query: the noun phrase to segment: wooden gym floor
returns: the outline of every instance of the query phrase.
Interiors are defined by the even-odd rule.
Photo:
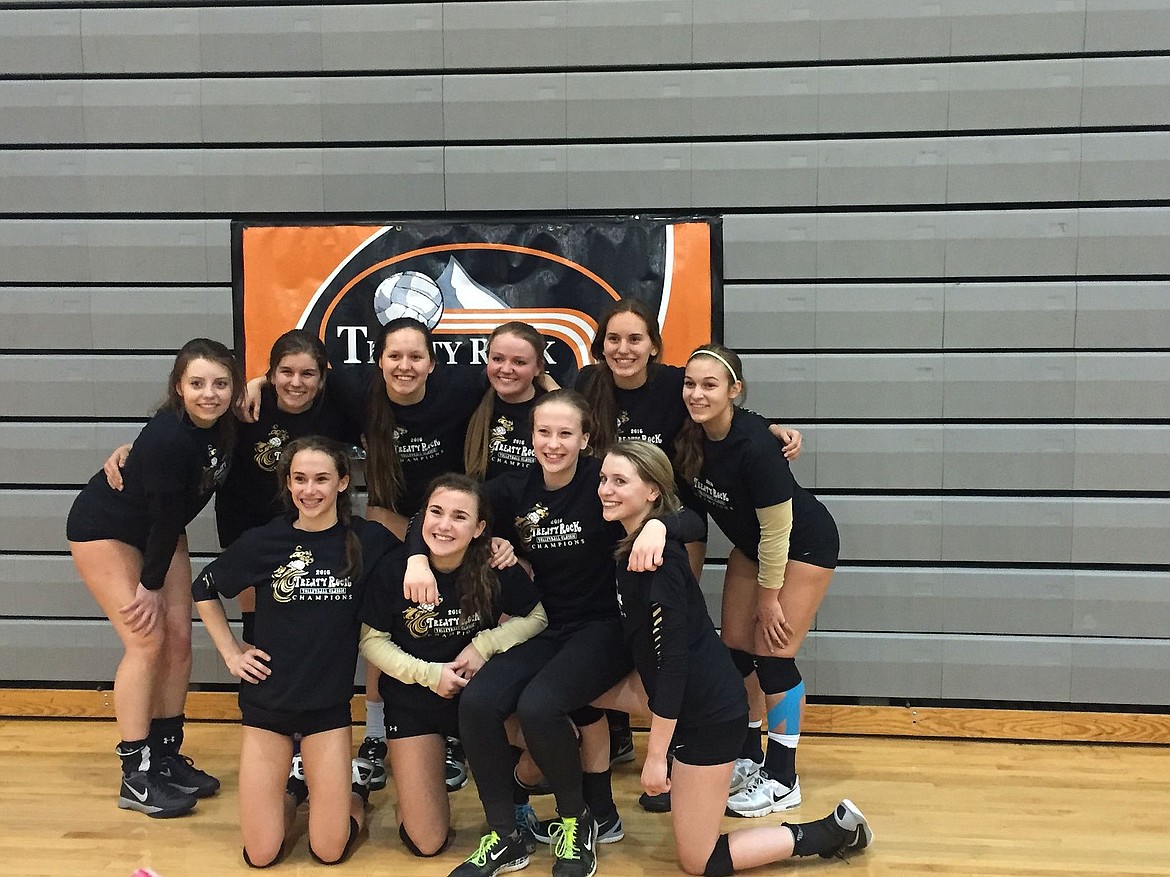
[[[756,873],[868,875],[991,875],[997,877],[1170,875],[1170,752],[1164,746],[1055,744],[806,735],[800,747],[803,808],[767,820],[812,820],[825,814],[842,797],[851,797],[869,818],[877,835],[873,847],[849,861],[798,860],[762,869]],[[189,723],[185,750],[224,781],[224,790],[185,819],[154,820],[116,808],[116,732],[111,721],[0,720],[0,877],[53,877],[69,875],[128,877],[137,867],[151,867],[164,877],[251,874],[239,857],[235,787],[238,725],[223,723]],[[372,797],[370,831],[344,869],[372,877],[443,877],[474,849],[483,819],[471,784],[451,797],[457,834],[451,851],[436,859],[419,860],[406,853],[396,835],[393,783]],[[625,823],[626,840],[600,848],[598,874],[631,877],[677,875],[667,815],[646,814],[637,807],[639,760],[615,769],[615,795]],[[324,874],[322,867],[310,861],[303,834],[275,874]],[[553,859],[542,846],[525,873],[548,874]],[[540,817],[552,816],[552,800],[533,800]],[[726,819],[726,829],[763,821]],[[646,734],[634,735],[641,757]],[[303,813],[294,831],[303,831]]]

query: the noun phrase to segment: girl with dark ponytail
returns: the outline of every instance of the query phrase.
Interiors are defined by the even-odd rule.
[[[243,681],[239,695],[243,724],[239,777],[240,809],[244,862],[257,868],[278,862],[297,806],[312,794],[308,848],[315,859],[330,865],[345,858],[364,823],[371,771],[367,761],[351,759],[350,707],[360,628],[359,611],[367,586],[401,564],[401,543],[385,528],[352,515],[349,491],[350,473],[347,449],[331,440],[314,436],[294,440],[283,451],[279,471],[290,513],[245,533],[204,570],[191,586],[196,607],[230,673]],[[235,596],[247,588],[256,588],[255,645],[239,644],[229,626],[218,596]],[[293,742],[300,736],[300,752],[294,757]]]

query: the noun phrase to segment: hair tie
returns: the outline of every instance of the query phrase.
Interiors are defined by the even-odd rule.
[[[730,374],[732,378],[733,383],[740,381],[735,370],[725,358],[715,351],[704,348],[700,348],[692,353],[688,360],[688,362],[698,356],[703,355],[711,357],[723,364]]]

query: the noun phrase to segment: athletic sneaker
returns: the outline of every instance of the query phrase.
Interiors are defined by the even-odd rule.
[[[351,787],[352,792],[360,797],[362,801],[368,803],[370,791],[370,779],[372,775],[372,767],[367,760],[360,758],[354,758],[351,763],[352,782]]]
[[[179,754],[161,756],[157,761],[158,774],[162,779],[181,791],[198,798],[212,797],[220,788],[220,780],[195,767],[192,758]]]
[[[610,766],[621,763],[627,763],[635,760],[635,753],[632,732],[628,726],[621,729],[610,729]]]
[[[494,831],[483,836],[476,851],[450,873],[449,877],[488,877],[525,868],[529,862],[529,852],[525,849],[524,844],[517,834],[502,838]]]
[[[161,777],[156,771],[140,770],[122,776],[118,801],[119,808],[139,811],[153,818],[170,818],[188,814],[196,805],[196,798],[192,795],[182,791]]]
[[[448,792],[458,791],[466,785],[468,777],[464,754],[461,743],[457,738],[447,737],[445,747],[445,784]]]
[[[606,844],[621,841],[624,837],[624,829],[620,815],[615,807],[609,816],[597,822],[597,844]],[[558,835],[557,826],[562,822],[560,818],[538,821],[532,829],[533,837],[542,844],[551,844]]]
[[[771,812],[779,812],[793,809],[801,805],[801,792],[798,778],[795,779],[793,786],[789,787],[780,781],[771,777],[764,768],[759,771],[760,785],[768,791],[772,801]]]
[[[549,829],[554,838],[553,853],[556,858],[552,870],[553,877],[591,877],[596,871],[596,854],[595,850],[598,834],[598,825],[587,809],[581,817],[565,817]]]
[[[845,798],[837,806],[832,816],[833,820],[845,834],[846,838],[841,847],[834,851],[819,854],[824,858],[831,858],[836,855],[843,855],[845,851],[860,851],[867,847],[873,840],[874,834],[866,818],[851,800]]]
[[[769,781],[758,772],[744,788],[728,798],[725,814],[729,816],[740,817],[759,817],[768,815],[772,812],[773,802]]]
[[[535,851],[537,842],[535,835],[540,823],[533,809],[528,803],[514,805],[516,830],[518,831],[526,849],[529,854]]]
[[[760,769],[761,765],[750,758],[737,758],[734,765],[730,785],[729,795],[733,796],[749,785]]]
[[[366,737],[360,746],[358,752],[358,759],[364,759],[368,764],[370,770],[369,791],[378,791],[384,789],[387,783],[387,774],[385,766],[385,760],[387,753],[387,745],[384,739],[373,737]]]
[[[645,811],[653,813],[668,813],[671,809],[670,792],[669,791],[654,795],[649,795],[644,792],[639,796],[638,803]]]
[[[308,799],[308,791],[304,773],[302,755],[298,752],[293,755],[289,776],[286,782],[286,792],[292,795],[298,806]]]

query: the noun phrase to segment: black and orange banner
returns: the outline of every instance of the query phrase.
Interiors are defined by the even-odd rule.
[[[270,344],[289,328],[306,328],[323,339],[333,364],[370,362],[372,342],[383,324],[398,316],[413,316],[433,328],[439,358],[477,364],[485,361],[486,337],[499,323],[522,319],[550,340],[546,355],[549,371],[563,383],[590,360],[589,349],[600,317],[620,298],[639,298],[659,315],[667,362],[681,364],[692,349],[717,335],[712,316],[721,310],[721,287],[717,269],[721,230],[719,218],[678,219],[600,218],[499,223],[416,221],[390,224],[320,225],[273,225],[233,222],[236,345],[250,377],[265,372]]]

